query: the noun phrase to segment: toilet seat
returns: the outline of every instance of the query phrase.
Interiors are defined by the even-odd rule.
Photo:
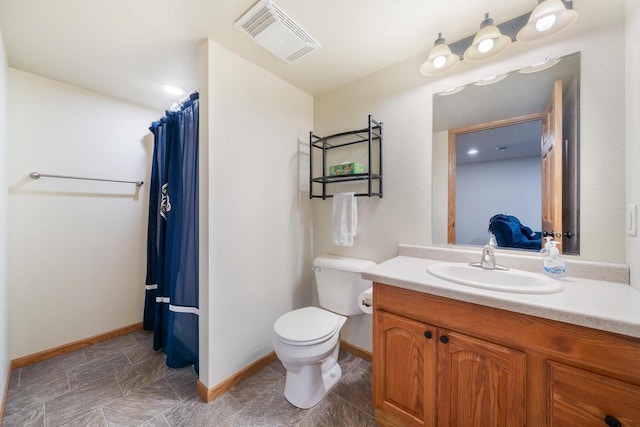
[[[341,326],[340,320],[341,316],[326,310],[315,307],[305,307],[284,314],[277,319],[274,325],[274,330],[279,339],[284,343],[295,346],[304,346],[316,344],[323,342],[332,337]]]

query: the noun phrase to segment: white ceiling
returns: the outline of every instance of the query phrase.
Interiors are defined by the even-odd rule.
[[[456,139],[456,165],[494,161],[501,161],[510,159],[532,157],[541,157],[540,141],[543,124],[539,121],[521,123],[458,135]],[[468,152],[473,148],[477,151],[474,155]]]
[[[209,38],[257,64],[313,96],[320,95],[406,59],[427,54],[438,32],[443,32],[448,41],[455,41],[475,33],[486,11],[499,23],[531,11],[538,4],[535,0],[275,0],[276,4],[323,46],[319,49],[290,65],[273,56],[234,27],[234,22],[254,4],[254,0],[0,0],[0,23],[10,67],[22,70],[135,102],[162,111],[175,100],[161,90],[162,83],[173,83],[191,90],[197,90],[198,46],[204,39]],[[582,15],[601,16],[607,13],[607,1],[576,0],[573,7]]]

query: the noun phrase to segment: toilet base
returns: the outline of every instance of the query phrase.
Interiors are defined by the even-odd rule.
[[[287,370],[284,394],[285,398],[292,404],[297,407],[303,409],[308,409],[316,405],[340,380],[342,376],[342,370],[340,366],[337,362],[339,351],[339,346],[336,347],[332,354],[326,359],[322,363],[299,366],[294,369]]]

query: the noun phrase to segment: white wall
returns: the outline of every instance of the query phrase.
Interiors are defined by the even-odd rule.
[[[208,387],[214,386],[272,350],[273,323],[282,313],[311,303],[311,218],[308,198],[298,190],[298,145],[308,139],[308,133],[312,128],[313,100],[310,96],[241,57],[208,40],[206,48],[201,48],[201,66],[207,68],[206,94],[202,94],[208,117],[208,201],[199,199],[208,206],[208,275],[207,279],[208,295],[201,303],[200,312],[207,311],[208,317],[201,355],[208,356],[201,363],[200,380]]]
[[[212,367],[210,363],[210,351],[215,350],[214,344],[210,339],[209,333],[210,319],[209,308],[213,305],[210,299],[209,284],[210,265],[209,248],[209,214],[213,200],[209,195],[209,159],[210,123],[212,123],[212,110],[210,106],[212,98],[209,72],[212,68],[209,41],[206,40],[199,45],[199,68],[198,72],[199,88],[199,126],[198,159],[199,211],[199,313],[198,321],[199,329],[199,379],[210,388],[210,372]]]
[[[385,122],[385,195],[383,199],[358,199],[359,216],[358,233],[354,246],[350,248],[332,246],[330,239],[331,202],[314,199],[314,255],[325,252],[380,261],[396,256],[398,243],[428,245],[432,243],[432,203],[440,202],[440,198],[432,199],[432,95],[449,87],[456,86],[538,62],[545,57],[555,57],[581,51],[581,132],[580,161],[581,173],[580,190],[581,212],[581,259],[625,263],[624,211],[625,191],[624,68],[619,66],[619,60],[624,57],[624,2],[582,2],[577,28],[592,19],[599,19],[599,14],[588,9],[602,7],[615,8],[617,13],[614,19],[579,37],[567,37],[566,32],[537,43],[514,43],[508,51],[496,60],[481,64],[462,63],[453,73],[441,78],[426,78],[417,72],[425,56],[413,58],[325,95],[316,98],[314,105],[314,129],[318,134],[338,132],[363,126],[367,113]],[[370,348],[370,318],[360,316],[349,320],[343,339],[365,348]]]
[[[536,231],[541,231],[541,191],[540,186],[530,184],[541,182],[541,163],[539,157],[529,157],[497,161],[458,164],[456,168],[456,242],[465,245],[483,245],[487,243],[489,236],[488,230],[489,220],[493,215],[501,213],[516,216],[522,224],[527,226]]]
[[[640,171],[636,161],[640,158],[640,124],[638,120],[640,116],[640,53],[637,48],[640,44],[640,3],[636,0],[626,0],[626,50],[625,54],[626,62],[625,66],[626,72],[626,139],[627,203],[640,205]],[[627,236],[627,259],[631,272],[631,284],[640,289],[640,234],[634,237]]]
[[[10,321],[9,262],[8,189],[7,169],[8,165],[7,131],[7,95],[6,91],[7,81],[7,62],[2,34],[0,29],[0,407],[4,398],[4,392],[10,365]]]
[[[129,180],[148,180],[153,142],[147,127],[160,114],[113,98],[10,68],[8,75],[9,156],[11,283],[11,355],[16,358],[139,322],[142,318],[145,272],[148,185],[144,185],[137,191],[135,185],[45,178],[36,181],[28,177],[30,172]]]

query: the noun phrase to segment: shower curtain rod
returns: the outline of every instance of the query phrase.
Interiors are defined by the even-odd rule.
[[[47,174],[42,174],[38,172],[30,172],[30,177],[34,179],[38,179],[42,177],[60,178],[67,179],[88,180],[95,181],[112,182],[125,183],[129,183],[134,184],[138,187],[143,186],[143,181],[129,181],[121,180],[105,179],[97,178],[79,177],[59,175]]]

